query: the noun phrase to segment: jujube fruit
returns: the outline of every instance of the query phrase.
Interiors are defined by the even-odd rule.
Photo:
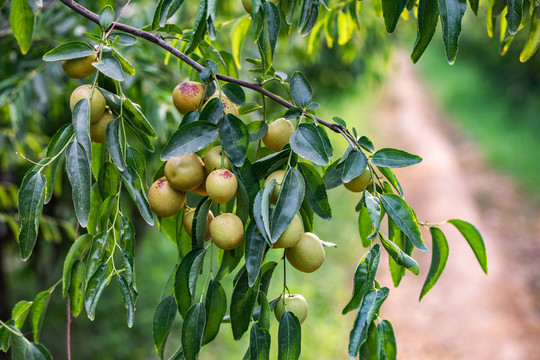
[[[98,88],[95,88],[92,95],[92,86],[87,84],[78,87],[73,91],[70,97],[70,107],[72,111],[77,102],[78,102],[82,99],[86,98],[90,99],[90,121],[93,122],[99,121],[102,117],[105,111],[106,107],[106,102],[104,97]]]
[[[270,202],[272,203],[276,203],[278,198],[281,191],[281,187],[286,171],[284,170],[279,170],[272,172],[266,179],[264,185],[265,186],[273,179],[277,180],[276,181],[274,188],[270,197]]]
[[[214,218],[210,224],[210,235],[214,243],[220,248],[224,250],[230,250],[239,246],[242,242],[244,235],[244,227],[240,218],[234,214],[230,213],[224,213]]]
[[[192,231],[193,221],[196,209],[191,209],[184,215],[183,220],[183,224],[186,231],[191,237],[192,235]],[[210,225],[214,218],[213,212],[209,211],[207,215],[206,223],[205,234],[204,240],[206,241],[210,239]]]
[[[193,111],[198,109],[204,96],[204,87],[201,83],[192,81],[186,81],[177,85],[173,91],[172,98],[173,96],[173,103],[180,113],[185,114],[190,111]]]
[[[185,204],[186,200],[185,193],[176,190],[172,188],[165,177],[161,177],[152,184],[148,191],[148,200],[152,211],[161,217],[166,217],[176,214]]]
[[[286,144],[289,144],[289,140],[295,129],[291,122],[284,118],[279,118],[268,125],[267,133],[263,136],[262,140],[265,145],[271,150],[275,152],[281,151]]]
[[[206,190],[209,197],[212,201],[219,204],[226,203],[231,200],[234,196],[236,192],[238,183],[235,175],[231,171],[224,169],[219,169],[214,171],[209,174],[206,180]]]
[[[222,168],[222,155],[223,157],[223,168],[226,169],[231,170],[231,167],[229,159],[227,155],[223,153],[222,146],[215,146],[207,152],[204,158],[204,162],[205,170],[206,174],[210,174],[213,171]]]
[[[292,312],[298,319],[301,325],[306,319],[308,314],[308,306],[307,302],[303,296],[299,294],[284,294],[280,299],[276,305],[274,312],[276,318],[279,322],[283,314],[286,311]]]
[[[93,53],[89,55],[81,58],[79,58],[62,61],[62,67],[65,73],[68,77],[78,79],[86,77],[93,74],[97,69],[91,63],[98,61],[96,54]]]
[[[299,216],[295,215],[291,222],[273,245],[272,248],[289,248],[295,246],[300,240],[303,233],[303,225],[301,220]]]
[[[321,241],[315,234],[307,232],[302,235],[300,240],[296,246],[288,248],[285,251],[287,259],[291,265],[300,271],[310,273],[318,269],[323,264],[325,257],[324,249]]]
[[[95,142],[102,143],[106,142],[106,130],[108,125],[111,121],[115,119],[115,117],[113,113],[107,110],[103,115],[101,119],[97,121],[90,124],[90,135],[91,141]]]
[[[204,165],[201,158],[195,153],[174,157],[168,160],[165,166],[164,172],[167,179],[173,188],[180,191],[186,191],[198,188],[205,179]]]
[[[353,192],[363,192],[366,187],[371,183],[371,174],[368,167],[360,175],[354,178],[350,181],[346,183],[344,183],[345,188]]]

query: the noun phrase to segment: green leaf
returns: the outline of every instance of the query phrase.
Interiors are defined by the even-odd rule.
[[[55,134],[51,140],[47,148],[47,157],[51,158],[66,150],[66,146],[72,138],[73,132],[73,124],[64,124]],[[61,158],[57,157],[44,169],[43,174],[47,180],[44,203],[47,204],[51,199],[54,191],[56,170]]]
[[[315,25],[318,17],[320,5],[320,0],[305,0],[302,4],[301,13],[301,17],[299,23],[299,27],[301,35],[304,36],[308,35]]]
[[[208,197],[204,197],[199,203],[195,211],[193,219],[192,234],[192,248],[203,248],[205,239],[207,223],[207,218],[210,207],[212,201]]]
[[[18,328],[18,329],[22,329],[22,327],[30,310],[33,303],[25,300],[20,300],[22,301],[17,302],[13,308],[11,314],[11,318],[14,322],[14,326]]]
[[[206,312],[204,303],[197,303],[192,306],[187,313],[182,328],[182,334],[181,341],[185,359],[190,360],[196,360],[201,347],[202,347],[202,342],[206,321]]]
[[[373,321],[369,326],[368,331],[368,335],[366,340],[360,348],[359,357],[366,360],[379,360],[379,345],[377,327]]]
[[[0,350],[6,353],[9,349],[11,345],[11,334],[7,329],[7,328],[3,326],[1,327],[0,328]],[[14,325],[14,321],[12,320],[8,320],[10,321],[6,321],[6,325]]]
[[[243,90],[239,85],[232,83],[227,83],[222,86],[222,89],[226,96],[233,102],[238,105],[244,105],[246,99],[245,98],[245,94]]]
[[[100,297],[102,292],[107,284],[109,280],[109,275],[112,270],[112,266],[110,266],[110,263],[102,263],[96,271],[93,276],[88,282],[86,289],[85,298],[85,306],[88,318],[93,321],[95,317],[95,310]]]
[[[122,53],[121,51],[116,48],[112,48],[114,53],[114,57],[118,60],[121,65],[123,71],[127,73],[129,75],[134,76],[135,74],[135,69],[133,66]]]
[[[275,243],[291,222],[293,218],[300,209],[305,194],[304,179],[298,170],[294,168],[290,168],[287,172],[283,180],[280,193],[272,214],[270,224],[270,236],[272,243]]]
[[[52,357],[50,353],[42,344],[36,343],[28,343],[25,355],[25,360],[52,360]]]
[[[332,213],[325,187],[323,180],[315,168],[307,163],[299,162],[298,165],[300,171],[303,176],[305,184],[305,195],[312,211],[325,220],[330,220],[332,216]]]
[[[156,8],[153,19],[152,26],[152,30],[156,30],[160,27],[164,27],[168,18],[172,17],[180,7],[184,0],[160,0]]]
[[[49,62],[56,61],[60,61],[73,59],[85,57],[94,53],[94,48],[88,44],[84,42],[80,41],[72,41],[60,45],[46,53],[42,58],[45,61]]]
[[[435,284],[442,273],[445,267],[448,258],[449,250],[448,243],[445,236],[441,230],[435,227],[431,227],[430,230],[432,237],[432,258],[430,268],[425,282],[424,283],[420,296],[420,301],[428,293]]]
[[[232,250],[227,250],[223,252],[223,255],[221,260],[220,267],[216,276],[215,280],[219,281],[224,278],[228,275],[232,273],[238,265],[240,261],[243,257],[244,253],[243,245],[240,245],[239,247]]]
[[[194,122],[198,120],[215,124],[218,124],[223,115],[224,106],[221,100],[217,97],[209,100],[205,103],[204,107],[201,111],[200,116],[198,112],[194,111],[189,113],[185,115],[182,121],[181,126]],[[199,116],[197,120],[196,116]]]
[[[403,191],[401,186],[398,180],[393,172],[390,168],[384,167],[377,167],[378,169],[383,175],[398,192],[401,195],[403,195]]]
[[[419,266],[417,262],[411,257],[402,250],[395,244],[388,239],[381,233],[379,233],[380,238],[383,246],[386,250],[391,258],[399,265],[403,266],[410,270],[410,271],[416,275],[420,274],[419,273]]]
[[[296,71],[291,77],[290,82],[290,93],[293,100],[295,104],[303,108],[307,107],[311,103],[312,99],[312,91],[311,86],[305,76],[300,71]]]
[[[92,159],[92,148],[89,131],[90,127],[90,103],[89,99],[82,99],[76,103],[73,109],[72,116],[72,122],[76,140],[81,144],[90,162]]]
[[[416,63],[422,55],[430,42],[435,32],[439,17],[438,0],[420,0],[418,7],[418,17],[417,36],[413,51],[411,55],[411,59],[413,63]],[[476,0],[470,0],[472,8],[472,2]]]
[[[135,231],[133,226],[127,217],[121,215],[121,219],[119,235],[119,244],[122,251],[123,263],[125,270],[123,274],[129,284],[131,285],[135,283],[134,257],[135,255]]]
[[[371,162],[374,165],[382,167],[388,167],[393,168],[410,166],[418,163],[422,161],[422,157],[408,153],[404,151],[390,148],[385,148],[377,151],[372,157]]]
[[[193,31],[186,49],[185,51],[186,55],[188,55],[195,51],[199,44],[204,40],[204,36],[207,30],[207,20],[206,22],[207,8],[208,0],[199,0],[199,3],[194,22]]]
[[[87,257],[86,264],[86,275],[85,277],[88,282],[92,277],[99,267],[103,262],[103,258],[105,254],[106,249],[109,238],[109,232],[102,232],[93,238],[91,246]]]
[[[249,143],[249,132],[245,124],[235,116],[231,114],[228,114],[221,119],[219,126],[219,135],[223,146],[229,158],[236,167],[241,167],[244,163]]]
[[[32,305],[29,312],[29,320],[33,334],[33,338],[35,342],[39,342],[39,336],[40,332],[43,322],[44,318],[49,302],[51,294],[50,290],[46,290],[48,291],[43,291],[37,294],[33,301]]]
[[[480,265],[485,273],[488,274],[487,256],[484,242],[481,235],[477,229],[471,224],[465,221],[457,219],[452,219],[447,221],[456,227],[466,240],[469,244],[475,255]]]
[[[70,276],[70,283],[68,291],[70,302],[70,310],[73,316],[78,317],[82,310],[84,302],[84,288],[86,284],[85,281],[85,266],[84,262],[80,261],[76,261],[72,268]]]
[[[443,44],[444,42],[446,56],[449,64],[453,64],[456,58],[458,47],[458,40],[461,30],[461,22],[467,6],[466,0],[438,0],[439,9],[443,32]]]
[[[381,218],[381,211],[380,200],[376,197],[372,195],[367,191],[364,191],[365,206],[366,206],[372,224],[375,231],[379,230]]]
[[[267,132],[268,130],[268,126],[266,122],[262,120],[260,121],[255,121],[248,124],[247,127],[249,134],[249,142],[253,142],[258,140],[262,138]]]
[[[389,240],[401,249],[407,254],[410,255],[409,249],[412,251],[414,247],[407,239],[404,234],[391,219],[388,219],[388,234]],[[402,278],[405,274],[406,269],[402,266],[398,264],[390,257],[389,260],[389,269],[392,280],[394,286],[397,287],[401,281]]]
[[[120,188],[120,173],[114,164],[106,161],[99,171],[98,180],[98,186],[100,194],[102,199],[106,199],[110,196],[117,195]]]
[[[165,345],[175,319],[177,310],[177,306],[175,301],[174,296],[170,295],[161,301],[155,311],[153,319],[153,337],[155,348],[159,358],[162,359],[164,353]]]
[[[407,0],[386,0],[382,2],[382,6],[383,16],[385,24],[386,29],[388,33],[392,33],[395,29],[401,15],[407,4]]]
[[[369,327],[389,293],[389,289],[385,287],[380,289],[372,289],[366,293],[364,297],[356,318],[352,329],[350,333],[349,344],[349,356],[352,360],[357,357],[361,346],[367,339]]]
[[[522,10],[523,0],[507,0],[507,10],[506,17],[508,28],[508,33],[511,35],[515,35],[520,27],[522,15]]]
[[[216,125],[208,122],[197,121],[181,127],[174,133],[163,150],[161,156],[161,161],[166,161],[173,157],[185,155],[201,150],[216,140],[218,136],[218,129]]]
[[[18,209],[20,221],[20,228],[18,237],[21,260],[25,261],[29,258],[35,245],[37,238],[41,214],[44,202],[46,181],[44,176],[38,172],[33,171],[26,174],[21,185],[18,195]]]
[[[380,346],[380,358],[390,360],[396,360],[397,356],[397,349],[396,342],[392,325],[388,320],[382,320],[377,326],[377,330]]]
[[[127,278],[122,274],[117,274],[117,280],[121,290],[124,304],[127,310],[127,324],[130,329],[133,326],[135,313],[135,304],[137,297],[137,293],[131,284],[129,284]]]
[[[362,246],[366,248],[370,247],[372,240],[371,236],[372,230],[372,225],[368,210],[365,206],[362,206],[359,212],[358,225],[359,233],[360,239],[361,237]]]
[[[323,140],[315,125],[308,123],[302,123],[290,138],[290,145],[293,151],[301,157],[311,161],[318,165],[324,166],[328,164],[329,159],[324,146]]]
[[[125,75],[122,69],[120,62],[113,56],[104,56],[100,61],[92,64],[97,70],[106,76],[110,78],[118,81],[122,81],[125,79]]]
[[[28,4],[28,0],[13,0],[11,3],[9,19],[12,32],[18,43],[22,54],[25,55],[30,48],[33,39],[35,23],[35,17]]]
[[[323,181],[326,188],[328,190],[335,188],[343,184],[342,175],[344,166],[344,162],[336,161],[327,167],[325,172],[323,176]]]
[[[540,44],[540,25],[539,27],[540,19],[540,6],[535,6],[533,14],[531,20],[531,25],[529,31],[527,40],[520,54],[520,61],[525,62],[533,56],[537,50]]]
[[[248,282],[248,275],[245,267],[240,270],[238,279],[235,283],[231,299],[230,312],[232,333],[235,340],[239,340],[249,327],[252,315],[257,299],[259,290],[258,286],[249,287]]]
[[[254,323],[251,329],[250,334],[249,357],[250,360],[269,360],[271,338],[270,334],[267,329],[261,327],[258,323]]]
[[[264,188],[259,191],[255,198],[254,203],[253,209],[254,219],[263,237],[267,242],[269,246],[273,243],[271,242],[270,217],[270,197],[273,191],[276,182],[273,178]]]
[[[299,359],[301,351],[301,328],[299,320],[292,312],[286,311],[282,315],[279,321],[278,338],[278,360],[295,360]]]
[[[76,141],[73,141],[68,147],[66,153],[66,170],[72,189],[72,196],[76,215],[78,220],[82,227],[86,227],[89,218],[90,208],[91,173],[90,166],[86,153],[82,145]]]
[[[231,43],[232,53],[236,66],[241,70],[241,65],[240,56],[243,43],[246,36],[248,32],[251,21],[247,16],[238,20],[235,24],[232,30],[231,35]]]
[[[109,28],[112,24],[113,23],[115,14],[114,13],[114,9],[109,5],[105,5],[100,12],[99,17],[99,23],[102,29],[105,30]]]
[[[344,162],[342,177],[342,181],[346,183],[349,182],[356,177],[362,174],[366,170],[367,162],[367,158],[362,151],[356,151],[354,150],[349,152]]]
[[[262,62],[262,66],[263,74],[266,74],[272,65],[273,61],[273,56],[280,28],[280,16],[279,11],[276,5],[269,1],[261,5],[264,6],[264,16],[262,30],[258,38],[257,43]]]
[[[396,224],[419,250],[424,251],[428,250],[423,241],[421,235],[416,217],[416,215],[413,210],[402,198],[394,194],[380,194],[380,199],[383,207],[390,217]]]
[[[206,293],[206,323],[202,343],[203,345],[208,343],[215,339],[219,331],[220,326],[227,309],[227,299],[225,291],[222,285],[217,280],[211,280],[208,286],[208,289]]]
[[[110,39],[115,39],[114,42],[118,36],[118,42],[117,40],[116,45],[125,46],[131,46],[137,43],[137,38],[134,36],[126,33],[114,32],[110,35]]]
[[[144,115],[140,109],[140,105],[134,103],[129,99],[125,97],[123,104],[124,115],[123,119],[127,120],[130,125],[139,133],[141,133],[153,138],[156,138],[156,133],[152,126]],[[108,99],[107,95],[105,99]],[[146,144],[144,145],[148,148]]]
[[[248,276],[248,286],[251,287],[255,284],[259,275],[261,267],[267,246],[264,236],[261,233],[255,222],[252,221],[248,226],[245,237],[245,259]]]
[[[343,309],[342,314],[344,315],[359,307],[365,294],[372,289],[380,258],[380,247],[377,243],[361,260],[355,272],[354,281],[353,294],[350,301]]]
[[[269,330],[270,328],[270,323],[271,311],[269,305],[268,300],[264,292],[265,291],[259,291],[259,301],[258,299],[259,305],[260,303],[259,310],[258,325],[262,328]]]
[[[135,203],[140,213],[143,218],[149,225],[153,226],[154,223],[153,214],[150,209],[145,189],[141,179],[138,173],[134,169],[127,165],[122,174],[122,179],[125,186],[130,196]]]
[[[89,234],[84,234],[78,238],[71,246],[64,260],[62,281],[63,281],[62,289],[63,297],[66,296],[70,285],[72,268],[75,262],[83,258],[90,248],[91,244],[92,244],[93,236]]]
[[[182,260],[176,272],[175,279],[175,297],[179,312],[184,319],[193,302],[195,291],[197,278],[203,263],[206,250],[203,248],[197,248],[190,251]]]

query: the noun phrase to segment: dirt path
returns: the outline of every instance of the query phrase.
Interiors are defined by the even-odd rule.
[[[472,144],[462,139],[433,103],[427,91],[419,81],[406,55],[398,54],[394,66],[396,73],[387,85],[378,112],[374,115],[380,131],[386,135],[376,145],[397,147],[422,156],[425,161],[409,169],[403,169],[398,172],[408,200],[416,210],[420,220],[436,222],[453,218],[460,218],[474,223],[484,236],[488,254],[489,276],[484,275],[467,243],[451,225],[441,227],[447,236],[450,248],[450,256],[444,273],[430,293],[419,303],[418,298],[429,267],[430,257],[415,251],[414,255],[419,261],[422,271],[417,278],[409,272],[398,289],[393,288],[388,274],[381,278],[383,284],[391,288],[390,295],[382,311],[383,317],[392,321],[398,340],[398,359],[410,360],[484,359],[488,360],[540,359],[540,326],[538,286],[540,245],[534,235],[539,233],[539,211],[528,207],[511,181],[487,168]],[[431,244],[429,232],[423,232],[424,238],[430,248]],[[379,271],[387,274],[385,261]]]

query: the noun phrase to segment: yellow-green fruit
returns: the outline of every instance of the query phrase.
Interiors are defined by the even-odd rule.
[[[244,227],[240,218],[234,214],[230,213],[224,213],[214,218],[214,219],[210,224],[210,235],[214,243],[220,248],[224,250],[230,250],[239,246],[242,242],[244,235]]]
[[[104,97],[99,89],[95,88],[92,95],[92,86],[87,84],[88,85],[82,85],[76,88],[72,93],[70,99],[70,107],[72,111],[77,102],[85,98],[90,98],[90,121],[93,122],[99,121],[102,117],[105,111],[106,106],[106,102]]]
[[[252,13],[252,1],[250,0],[242,0],[242,4],[246,12],[250,14]]]
[[[90,124],[90,135],[91,141],[100,143],[104,143],[106,140],[106,131],[108,124],[116,117],[110,111],[106,111],[100,120],[96,122]]]
[[[201,184],[196,189],[192,190],[195,193],[202,196],[207,196],[206,187],[206,177]]]
[[[173,103],[180,113],[184,114],[190,111],[197,110],[203,98],[204,94],[204,87],[201,83],[192,81],[186,81],[177,85],[173,91],[172,98],[173,96]]]
[[[290,223],[282,234],[278,239],[273,245],[273,248],[289,248],[295,246],[300,240],[303,233],[303,225],[301,220],[299,216],[295,215]]]
[[[286,171],[284,170],[279,170],[272,172],[266,179],[264,185],[265,186],[273,179],[277,180],[276,181],[273,191],[270,198],[270,202],[275,204],[276,203],[278,198],[281,191],[281,187]]]
[[[298,270],[303,272],[310,273],[318,269],[323,263],[325,258],[325,254],[323,246],[319,238],[314,233],[303,233],[300,240],[296,246],[286,249],[286,257],[290,264]]]
[[[348,183],[344,183],[345,188],[353,192],[363,192],[366,187],[371,181],[371,176],[370,172],[368,168],[366,168],[366,170],[360,175],[354,178],[350,181]]]
[[[165,177],[161,177],[152,184],[148,192],[148,200],[152,211],[161,217],[167,217],[173,215],[181,209],[185,204],[186,200],[185,193],[176,190],[172,188]]]
[[[222,146],[215,146],[207,152],[204,158],[204,162],[205,170],[206,174],[210,174],[213,171],[222,168]],[[226,169],[231,170],[231,167],[229,159],[227,155],[223,153],[223,168]]]
[[[274,152],[278,152],[282,150],[285,145],[289,143],[290,136],[294,133],[295,130],[294,127],[290,121],[284,118],[279,118],[273,122],[268,125],[268,129],[267,133],[263,136],[262,140],[267,147]]]
[[[183,223],[184,227],[189,235],[192,236],[192,230],[193,220],[195,212],[195,209],[191,209],[184,215],[183,219]],[[207,217],[206,223],[205,236],[204,240],[206,241],[210,239],[210,225],[214,218],[213,212],[209,211]]]
[[[164,172],[167,179],[173,188],[180,191],[185,191],[197,189],[205,179],[204,165],[201,158],[195,153],[171,158],[167,162],[165,166]]]
[[[219,93],[215,92],[211,97],[210,96],[204,105],[203,104],[203,109],[209,101],[214,98],[219,98],[223,104],[224,108],[223,110],[225,114],[231,114],[237,117],[239,117],[239,113],[237,108],[235,104],[226,96],[222,93],[221,98],[219,97]]]
[[[209,197],[213,202],[221,204],[226,203],[231,200],[234,196],[236,192],[238,183],[235,175],[230,171],[226,169],[218,169],[209,174],[206,180],[206,190]]]
[[[62,67],[65,73],[69,77],[78,79],[86,77],[94,73],[97,69],[91,63],[98,61],[96,56],[97,55],[93,53],[85,57],[63,61],[62,62]]]
[[[298,319],[301,324],[306,320],[308,313],[308,306],[307,302],[303,296],[299,294],[286,294],[282,296],[276,305],[274,312],[277,320],[280,321],[281,317],[285,311],[292,312]]]

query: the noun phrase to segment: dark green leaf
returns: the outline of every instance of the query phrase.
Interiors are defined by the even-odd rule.
[[[273,56],[280,28],[280,18],[279,11],[276,5],[268,1],[263,4],[265,16],[264,15],[262,30],[258,38],[257,43],[262,62],[262,67],[264,75],[269,70],[273,62]]]
[[[442,273],[445,267],[447,261],[449,250],[448,243],[445,236],[441,230],[435,227],[431,227],[430,230],[432,237],[432,258],[430,268],[425,282],[422,289],[420,296],[420,301],[428,293],[435,284]]]
[[[72,268],[76,261],[82,259],[90,248],[93,239],[92,235],[88,234],[84,234],[77,239],[72,245],[69,250],[65,258],[63,268],[63,274],[62,281],[63,279],[62,292],[64,297],[66,296],[70,285],[71,277],[71,272]]]
[[[261,234],[268,244],[268,245],[272,245],[271,238],[271,233],[270,228],[271,224],[270,219],[270,197],[273,191],[276,182],[273,178],[264,188],[260,190],[255,198],[254,202],[253,211],[253,216],[259,230]]]
[[[228,275],[231,274],[238,265],[244,254],[244,250],[241,244],[239,247],[232,250],[227,250],[223,252],[223,255],[221,260],[220,267],[216,276],[215,280],[219,281]]]
[[[0,350],[6,353],[9,349],[11,345],[11,333],[4,326],[0,326]],[[5,321],[7,325],[14,325],[14,320]]]
[[[312,91],[311,86],[306,78],[301,71],[297,71],[291,76],[290,83],[290,93],[293,100],[295,104],[303,108],[307,107],[311,103],[312,99]]]
[[[90,169],[90,164],[83,146],[76,141],[73,141],[68,147],[66,153],[66,169],[68,177],[72,187],[72,196],[76,215],[78,220],[82,227],[86,227],[88,221],[90,209],[91,170]]]
[[[389,240],[401,249],[406,253],[410,255],[410,253],[406,251],[407,247],[414,248],[414,246],[407,239],[404,234],[391,219],[388,219],[388,234]],[[389,269],[393,284],[396,288],[398,286],[402,278],[405,274],[406,269],[402,266],[398,264],[390,257],[389,260]]]
[[[218,124],[223,115],[224,106],[221,100],[217,97],[209,100],[205,103],[204,107],[201,111],[199,118],[195,120],[198,120],[215,124]],[[182,126],[188,124],[188,120],[192,120],[188,118],[187,113],[182,122]],[[192,118],[200,114],[197,112],[193,112]]]
[[[377,151],[373,156],[371,160],[372,164],[377,166],[394,168],[399,167],[404,167],[416,164],[422,161],[422,158],[419,156],[411,154],[401,150],[389,148],[384,148]]]
[[[179,312],[184,319],[192,304],[195,293],[196,281],[204,259],[205,252],[206,252],[204,248],[196,248],[189,252],[182,260],[176,272],[175,281],[175,297]]]
[[[382,6],[383,16],[385,24],[386,29],[388,33],[392,33],[394,31],[401,14],[405,8],[407,4],[407,0],[386,0],[382,2]]]
[[[196,360],[202,344],[203,335],[206,322],[206,312],[204,303],[196,303],[190,308],[185,317],[185,320],[182,326],[182,335],[181,339],[185,360]]]
[[[52,357],[49,351],[42,345],[38,343],[28,343],[28,347],[26,350],[25,356],[25,360],[52,360]]]
[[[471,224],[465,221],[457,219],[452,219],[447,221],[456,227],[466,240],[468,242],[484,272],[487,274],[488,272],[487,258],[485,246],[484,242],[481,235],[477,229]]]
[[[173,16],[183,2],[185,0],[160,0],[156,8],[152,24],[152,30],[156,30],[159,27],[165,27],[167,19]]]
[[[345,158],[342,176],[342,181],[346,183],[349,182],[356,177],[362,174],[366,170],[367,162],[367,158],[362,151],[353,151],[348,154],[346,160]]]
[[[140,213],[143,218],[149,225],[153,226],[154,223],[153,214],[150,209],[145,189],[141,179],[139,175],[134,169],[129,166],[126,166],[125,170],[121,173],[123,182],[130,196],[135,203]]]
[[[381,194],[380,199],[383,207],[390,217],[396,224],[407,236],[411,241],[419,250],[424,251],[428,250],[422,239],[417,220],[416,215],[411,207],[400,197],[394,194]]]
[[[51,158],[66,150],[66,146],[73,136],[73,124],[64,124],[55,134],[51,140],[47,148],[47,157]],[[60,161],[60,157],[58,157],[49,164],[44,170],[43,173],[47,181],[45,195],[44,204],[47,204],[51,199],[54,191],[55,183],[55,178],[57,167]]]
[[[257,280],[263,260],[267,244],[256,223],[251,221],[247,229],[245,239],[245,258],[248,275],[248,286],[252,287]]]
[[[382,245],[386,250],[391,258],[399,265],[403,266],[410,270],[410,271],[416,275],[420,274],[419,273],[419,266],[417,262],[411,257],[402,250],[395,244],[388,239],[381,233],[379,233]]]
[[[369,327],[379,310],[382,304],[389,294],[389,291],[387,287],[379,289],[372,289],[365,294],[350,334],[349,345],[349,357],[353,359],[357,357],[361,346],[367,339]]]
[[[142,112],[139,105],[134,103],[129,99],[125,97],[123,104],[124,116],[123,118],[128,121],[128,124],[131,124],[134,129],[139,133],[141,133],[153,138],[156,138],[156,133],[152,126],[148,120]]]
[[[254,323],[251,329],[250,334],[249,357],[250,360],[269,360],[271,338],[270,334],[267,329],[262,328],[258,323]]]
[[[306,36],[312,30],[316,23],[318,17],[320,5],[320,0],[304,0],[302,4],[301,12],[301,16],[300,20],[299,25],[300,32],[302,36]]]
[[[203,248],[206,234],[207,222],[207,218],[212,201],[208,197],[204,197],[199,203],[195,211],[193,219],[192,230],[192,248]]]
[[[403,195],[403,191],[399,182],[391,169],[386,167],[378,167],[378,169],[383,175],[398,192],[401,195]]]
[[[473,11],[474,15],[478,15],[479,0],[469,0],[469,4],[472,11]]]
[[[121,215],[121,219],[119,235],[119,244],[122,251],[124,270],[125,268],[123,275],[126,279],[130,285],[134,283],[135,279],[134,268],[135,244],[135,231],[133,226],[127,217]]]
[[[418,17],[417,36],[413,51],[411,55],[411,59],[413,63],[416,63],[422,55],[430,42],[435,32],[439,17],[438,0],[420,0],[418,7]],[[471,0],[471,7],[474,0]]]
[[[200,150],[207,146],[217,139],[218,135],[218,129],[216,125],[207,122],[197,121],[183,126],[174,133],[163,150],[161,156],[161,160],[166,161],[173,157],[189,154]]]
[[[135,313],[135,303],[138,295],[134,288],[122,274],[118,274],[117,279],[122,293],[123,299],[124,304],[127,310],[127,324],[130,329],[133,326]]]
[[[110,78],[118,81],[122,81],[125,79],[125,75],[122,69],[120,62],[113,56],[104,56],[99,62],[93,63],[93,66],[97,68],[101,73]]]
[[[260,139],[265,135],[268,130],[268,126],[266,122],[264,121],[255,121],[248,124],[247,127],[249,134],[249,142],[253,142],[256,141]]]
[[[239,340],[249,327],[253,310],[257,300],[259,290],[257,285],[250,288],[248,284],[248,275],[245,266],[239,273],[239,277],[235,284],[231,299],[230,313],[231,319],[231,325],[234,339]]]
[[[367,338],[363,345],[360,348],[359,357],[364,360],[379,360],[379,345],[377,327],[373,321],[369,326]]]
[[[186,49],[185,52],[188,55],[193,52],[204,39],[204,36],[207,30],[207,23],[206,19],[207,11],[207,6],[208,0],[200,0],[194,22],[193,31]]]
[[[103,263],[98,268],[93,276],[90,280],[87,285],[85,296],[85,306],[87,313],[89,319],[93,321],[95,316],[95,310],[100,297],[103,290],[107,284],[109,280],[109,276],[108,275],[113,268],[109,269],[109,263]]]
[[[102,261],[104,256],[109,238],[109,232],[102,232],[93,238],[91,247],[87,257],[86,264],[86,280],[89,281],[103,261]]]
[[[84,299],[84,288],[86,284],[85,279],[85,266],[84,262],[80,261],[76,261],[72,268],[70,276],[70,283],[68,291],[70,302],[70,309],[73,316],[78,317],[83,309]]]
[[[323,176],[323,181],[325,186],[327,190],[337,187],[343,184],[342,175],[344,166],[344,162],[335,161],[331,164],[327,168]]]
[[[109,5],[105,5],[100,12],[99,17],[99,22],[102,29],[105,30],[109,28],[112,24],[113,23],[115,14],[114,13],[114,9]]]
[[[39,336],[47,308],[50,300],[51,293],[48,289],[47,291],[43,291],[37,294],[34,299],[31,307],[29,313],[29,320],[33,334],[34,343],[39,341]]]
[[[245,94],[243,90],[239,85],[232,83],[227,83],[222,86],[222,89],[226,96],[233,102],[238,105],[244,105],[245,103]]]
[[[167,338],[172,328],[173,323],[176,316],[177,307],[174,296],[170,295],[161,301],[155,311],[153,319],[153,337],[155,348],[159,358],[162,360]]]
[[[521,23],[522,14],[522,10],[523,0],[507,0],[507,12],[506,17],[508,28],[508,33],[511,35],[515,35],[517,32]]]
[[[99,172],[98,179],[98,185],[100,194],[103,200],[118,193],[120,186],[120,173],[116,167],[110,162],[106,162],[101,168]]]
[[[42,59],[49,62],[54,61],[68,60],[73,59],[85,57],[94,53],[94,48],[86,43],[79,41],[73,41],[62,44],[51,50],[44,55]]]
[[[377,243],[362,259],[357,267],[354,278],[353,296],[342,312],[343,315],[359,307],[365,294],[372,289],[380,258],[380,247]]]
[[[458,47],[458,40],[461,30],[461,22],[467,6],[466,0],[438,0],[438,4],[443,31],[443,44],[444,42],[446,56],[449,64],[453,64],[457,55]]]
[[[18,207],[20,222],[20,228],[18,237],[20,254],[22,260],[27,260],[31,254],[37,239],[38,232],[41,214],[44,202],[46,181],[44,176],[38,172],[30,172],[25,175],[18,194]]]
[[[306,232],[313,232],[314,218],[314,213],[307,200],[304,200],[300,209],[300,216],[301,214],[304,230]]]
[[[286,311],[282,315],[279,321],[278,340],[278,360],[295,360],[299,359],[301,351],[301,328],[299,320],[292,312]]]
[[[219,134],[223,147],[230,159],[236,167],[241,167],[244,163],[249,142],[249,133],[245,124],[235,116],[231,114],[228,114],[221,119],[219,126]]]
[[[269,173],[269,169],[274,167],[283,165],[289,157],[290,153],[290,148],[286,145],[283,150],[277,153],[272,154],[258,160],[253,163],[253,168],[257,175],[258,179],[262,179]]]
[[[298,129],[294,132],[290,138],[290,145],[293,151],[301,157],[311,161],[318,165],[324,166],[328,164],[329,159],[324,146],[323,140],[316,127],[314,124],[304,123],[299,125]]]
[[[33,39],[35,23],[35,17],[28,4],[28,0],[13,0],[11,3],[9,19],[12,32],[18,43],[22,54],[26,54],[30,48]]]
[[[260,280],[260,286],[259,291],[267,295],[271,279],[275,270],[277,263],[273,261],[269,261],[264,264],[261,268],[260,275],[259,274]]]
[[[305,183],[305,195],[310,206],[314,213],[326,220],[329,220],[332,216],[331,208],[328,199],[325,186],[321,177],[314,167],[306,163],[299,162],[298,165],[299,169],[303,176]]]
[[[270,326],[270,322],[271,312],[269,305],[268,300],[262,288],[260,292],[259,290],[259,302],[260,306],[258,306],[259,310],[258,324],[262,328],[269,330]]]
[[[227,299],[225,291],[222,285],[217,281],[211,280],[208,286],[208,289],[206,293],[206,326],[204,332],[202,343],[203,345],[209,343],[217,336],[222,320],[226,313],[227,307]]]
[[[368,191],[364,191],[365,205],[368,211],[370,218],[372,224],[375,231],[379,230],[381,218],[381,209],[380,202],[378,198],[372,195]]]
[[[287,172],[283,180],[280,193],[272,214],[270,224],[270,233],[272,243],[275,243],[290,223],[300,208],[305,195],[304,179],[298,170],[294,168],[290,168]]]
[[[397,356],[397,349],[396,342],[392,325],[388,320],[383,320],[377,325],[377,330],[380,346],[380,358],[390,360],[396,360]]]

